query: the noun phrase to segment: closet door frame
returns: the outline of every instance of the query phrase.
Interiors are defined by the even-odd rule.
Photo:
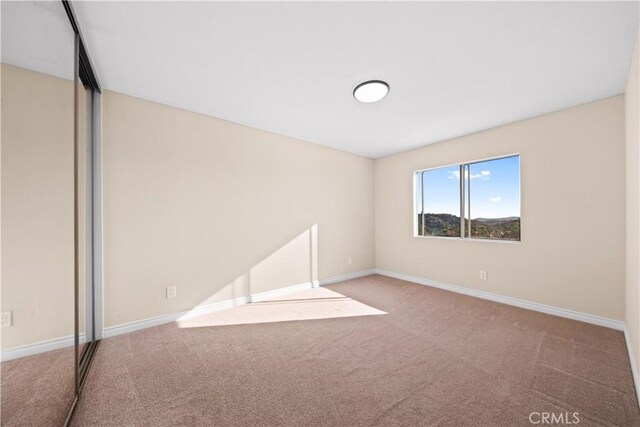
[[[102,221],[101,132],[101,90],[83,39],[71,2],[67,0],[61,0],[75,35],[74,74],[74,217],[74,331],[75,397],[65,422],[65,426],[69,424],[82,390],[103,333],[103,300]],[[86,191],[85,195],[86,204],[82,206],[86,224],[84,232],[85,288],[84,307],[85,313],[85,344],[81,349],[80,322],[80,276],[81,272],[80,257],[80,238],[81,234],[79,211],[81,196],[79,192],[79,150],[86,148]],[[87,123],[86,132],[80,136],[78,127],[80,114],[85,115]],[[86,109],[80,112],[79,99],[81,95],[87,97]],[[85,145],[80,143],[80,138],[86,138]]]

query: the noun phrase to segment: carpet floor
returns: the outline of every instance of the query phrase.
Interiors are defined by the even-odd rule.
[[[62,426],[74,400],[75,390],[74,349],[71,347],[13,360],[1,363],[1,381],[0,426]]]
[[[175,426],[179,425],[254,426],[380,426],[384,425],[529,426],[547,413],[581,425],[640,426],[640,417],[623,334],[618,331],[448,292],[386,277],[374,275],[296,294],[103,340],[72,422],[73,426]]]

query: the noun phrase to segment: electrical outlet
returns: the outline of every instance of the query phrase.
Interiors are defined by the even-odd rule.
[[[479,270],[479,276],[481,280],[487,280],[488,276],[488,275],[487,271],[485,271],[481,270],[480,272]]]
[[[170,286],[166,288],[166,297],[167,299],[171,298],[175,298],[177,295],[177,287],[175,286]]]
[[[347,264],[350,265],[352,264],[352,259],[353,258],[349,257],[347,259]]]
[[[4,312],[0,313],[0,327],[7,327],[12,326],[12,311],[6,311],[8,312]]]

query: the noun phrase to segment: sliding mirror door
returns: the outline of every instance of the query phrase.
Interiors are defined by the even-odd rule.
[[[94,265],[99,255],[99,249],[95,242],[98,225],[95,213],[99,208],[95,194],[94,166],[96,160],[95,119],[97,119],[95,111],[99,95],[92,87],[90,78],[86,73],[86,65],[78,54],[75,92],[76,100],[76,163],[75,204],[76,208],[77,264],[77,292],[76,299],[77,321],[77,340],[78,388],[80,388],[91,360],[98,336],[96,332],[96,301],[96,283],[100,282],[97,277],[99,270]],[[78,53],[83,50],[78,36]]]
[[[2,66],[1,71],[2,96],[1,157],[1,236],[2,288],[1,293],[2,329],[2,398],[1,425],[62,425],[76,396],[76,378],[74,342],[75,327],[74,290],[74,124],[75,36],[62,2],[17,2],[1,1]]]
[[[90,115],[91,91],[85,88],[79,78],[76,81],[76,124],[77,128],[76,151],[76,192],[77,238],[78,292],[77,296],[78,336],[78,363],[80,363],[87,343],[92,342],[91,313],[86,299],[90,297],[91,289],[91,204],[90,188],[91,178],[90,158],[91,140],[91,119]]]

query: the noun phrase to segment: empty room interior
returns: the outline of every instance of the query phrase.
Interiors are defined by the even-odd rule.
[[[0,425],[5,426],[640,426],[640,86],[638,1],[508,2],[264,2],[56,1],[1,1],[1,160]]]

